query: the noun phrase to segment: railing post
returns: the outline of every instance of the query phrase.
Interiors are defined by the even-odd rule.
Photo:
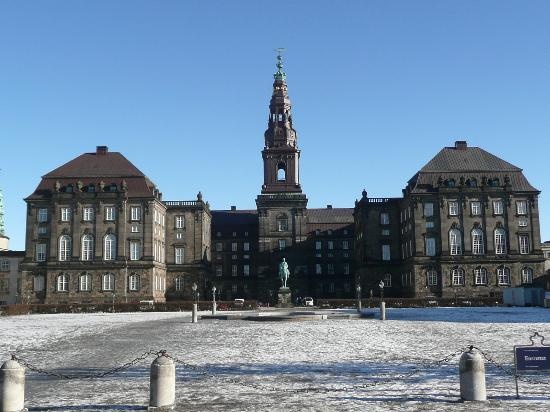
[[[14,359],[4,362],[0,369],[0,412],[18,412],[27,410],[24,406],[25,368]]]
[[[385,303],[386,302],[382,301],[380,303],[380,320],[384,321],[386,318],[386,312]]]
[[[462,354],[459,363],[460,385],[460,392],[461,400],[466,401],[486,401],[485,368],[483,358],[479,352],[473,352],[473,347],[470,347],[469,351]]]
[[[174,408],[175,402],[175,366],[173,361],[162,353],[151,363],[150,378],[150,400],[148,410],[153,411],[169,410]]]

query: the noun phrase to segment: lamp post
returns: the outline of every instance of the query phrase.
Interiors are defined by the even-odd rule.
[[[357,297],[357,311],[360,312],[361,312],[362,308],[361,297],[361,287],[359,283],[358,283],[356,287]]]
[[[383,300],[383,295],[384,283],[382,280],[379,282],[380,296],[380,320],[385,320],[386,317],[385,312],[385,303]]]
[[[212,287],[212,315],[216,315],[216,288],[214,284]]]
[[[382,301],[384,297],[384,286],[385,286],[383,281],[382,280],[379,282],[380,296],[380,300]]]
[[[193,297],[192,316],[192,323],[197,323],[198,319],[197,312],[198,303],[197,305],[197,284],[195,283],[193,283],[192,288],[191,286],[193,293]]]

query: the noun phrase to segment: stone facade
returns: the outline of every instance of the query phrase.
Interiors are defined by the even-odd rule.
[[[21,272],[20,265],[24,255],[24,251],[15,251],[5,250],[0,252],[0,306],[5,305],[19,303],[25,301],[25,296],[21,294]]]

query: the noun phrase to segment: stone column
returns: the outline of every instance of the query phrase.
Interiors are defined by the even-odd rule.
[[[175,402],[175,366],[172,360],[166,356],[160,355],[151,363],[150,382],[150,400],[148,409],[149,411],[173,409]]]
[[[485,371],[484,362],[482,356],[479,352],[474,352],[472,347],[468,352],[464,352],[461,357],[459,363],[460,385],[460,395],[462,400],[467,401],[486,401]]]
[[[27,411],[24,407],[25,368],[16,361],[14,360],[8,360],[0,367],[0,411],[5,412],[14,412]]]
[[[386,302],[382,301],[380,303],[380,320],[383,320],[383,322],[386,318],[386,312],[385,303]]]

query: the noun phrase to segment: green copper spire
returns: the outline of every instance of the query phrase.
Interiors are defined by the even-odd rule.
[[[278,53],[277,58],[277,63],[276,65],[278,69],[276,73],[274,75],[274,79],[276,80],[285,81],[286,79],[286,73],[282,71],[283,67],[283,60],[282,53],[284,50],[284,48],[278,48],[274,50]]]

